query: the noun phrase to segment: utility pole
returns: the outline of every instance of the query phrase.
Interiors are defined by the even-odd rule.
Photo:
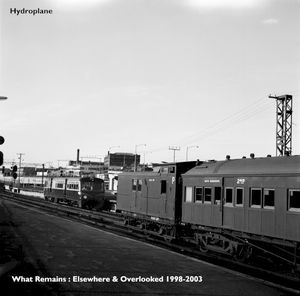
[[[20,186],[21,188],[20,183],[21,171],[22,157],[22,156],[26,154],[22,153],[18,153],[16,154],[20,156],[18,157],[19,161],[19,183],[18,181],[19,185],[18,187],[19,189],[20,192]]]
[[[44,172],[45,166],[46,165],[42,164],[42,189],[44,186]]]
[[[169,146],[169,150],[173,150],[173,162],[175,162],[175,152],[180,150],[181,148],[177,146]]]
[[[149,151],[144,151],[144,162],[143,160],[144,165],[142,166],[144,166],[144,170],[145,170],[146,164],[146,154],[150,154],[153,152]]]
[[[137,144],[136,146],[135,144],[135,148],[134,163],[134,172],[138,171],[137,170],[137,147],[142,146],[146,147],[146,144]]]
[[[195,145],[193,146],[188,146],[186,149],[186,161],[188,161],[188,152],[190,148],[199,148],[199,146]]]
[[[276,99],[276,156],[292,155],[292,111],[293,113],[292,106],[292,95],[272,96],[270,94],[269,98]]]

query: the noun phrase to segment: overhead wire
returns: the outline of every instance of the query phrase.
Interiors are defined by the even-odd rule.
[[[272,107],[264,98],[255,101],[255,102],[242,108],[236,112],[207,127],[201,131],[197,132],[192,135],[179,140],[178,142],[182,145],[196,142],[197,140],[202,139],[215,134],[222,130],[226,129],[236,123],[241,122],[245,120],[255,116],[268,109]],[[153,152],[151,153],[162,151],[166,149],[166,147],[159,147],[150,151]]]

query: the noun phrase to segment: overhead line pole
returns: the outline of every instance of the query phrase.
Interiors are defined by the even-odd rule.
[[[269,98],[276,99],[276,156],[292,155],[292,112],[293,114],[292,105],[292,95],[272,96],[270,94]]]

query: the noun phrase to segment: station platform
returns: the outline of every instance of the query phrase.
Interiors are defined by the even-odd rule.
[[[0,285],[3,291],[8,291],[8,295],[63,295],[67,296],[80,295],[204,295],[252,295],[259,296],[294,295],[290,292],[263,282],[220,267],[145,243],[106,232],[81,223],[50,215],[43,212],[0,199],[0,233],[1,237],[0,248]]]

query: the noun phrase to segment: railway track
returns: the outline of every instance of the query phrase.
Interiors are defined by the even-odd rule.
[[[108,231],[121,235],[144,241],[164,248],[217,265],[260,279],[270,285],[277,285],[294,294],[300,294],[300,275],[295,273],[280,272],[267,270],[257,264],[257,262],[253,265],[243,263],[238,261],[234,261],[232,257],[224,256],[213,253],[203,253],[191,243],[188,240],[184,241],[165,239],[161,237],[156,233],[124,224],[122,215],[118,213],[106,212],[98,212],[69,206],[62,204],[57,204],[49,202],[37,197],[25,196],[15,193],[2,193],[0,198],[7,200],[29,207],[38,209],[54,215],[60,216],[87,224]]]

